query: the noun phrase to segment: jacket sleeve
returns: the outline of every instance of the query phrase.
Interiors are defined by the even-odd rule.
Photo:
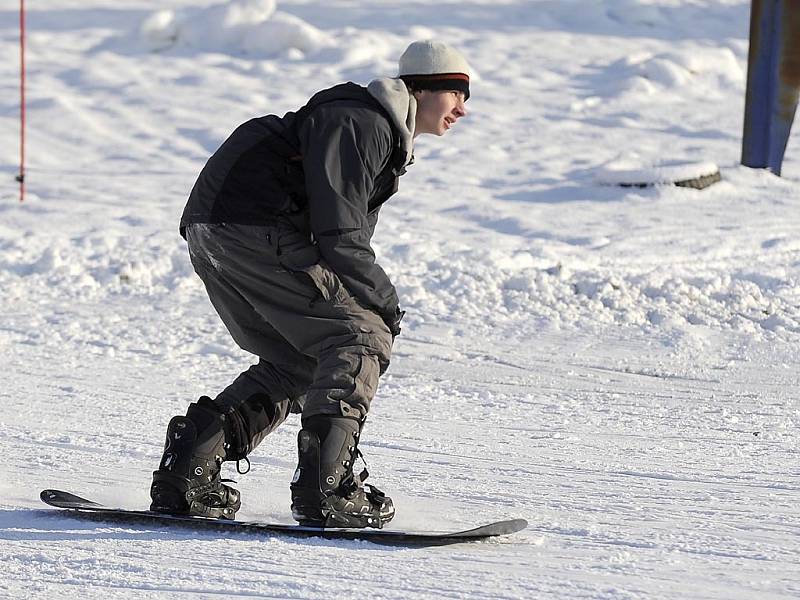
[[[375,261],[375,255],[370,243],[375,217],[368,215],[368,203],[372,193],[376,178],[388,161],[391,154],[392,136],[389,123],[372,109],[357,107],[328,106],[316,108],[305,120],[299,131],[309,208],[311,229],[319,246],[321,256],[339,277],[347,288],[363,305],[386,317],[397,312],[398,300],[395,288],[384,271]]]

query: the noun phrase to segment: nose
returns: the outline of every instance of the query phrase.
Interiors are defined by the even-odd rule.
[[[460,98],[458,102],[454,108],[453,113],[459,118],[467,115],[467,113],[464,100]]]

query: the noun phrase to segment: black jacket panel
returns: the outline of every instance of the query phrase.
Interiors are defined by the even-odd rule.
[[[282,118],[272,115],[250,120],[238,127],[211,157],[201,172],[192,190],[181,220],[182,230],[188,223],[201,222],[219,223],[224,222],[258,225],[274,221],[275,215],[287,210],[295,197],[301,193],[291,181],[302,178],[302,171],[291,157],[299,156],[298,141],[291,139],[292,124],[295,116],[293,112]],[[292,166],[299,172],[293,177]]]

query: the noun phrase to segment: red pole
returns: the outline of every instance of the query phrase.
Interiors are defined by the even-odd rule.
[[[26,105],[25,98],[25,11],[24,0],[20,0],[20,100],[21,104],[20,117],[20,170],[16,179],[20,185],[20,202],[24,202],[25,185],[24,181],[25,177],[25,127],[26,123],[25,114]]]

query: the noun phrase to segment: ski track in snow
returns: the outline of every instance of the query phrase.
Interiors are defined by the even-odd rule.
[[[160,598],[164,597],[375,598],[797,598],[800,594],[798,351],[800,347],[800,159],[790,139],[782,178],[739,167],[749,11],[746,0],[566,0],[317,2],[313,1],[188,2],[55,0],[29,9],[29,189],[26,203],[18,204],[13,176],[17,159],[17,63],[3,62],[0,99],[0,345],[4,386],[0,392],[0,566],[0,597]],[[44,487],[64,488],[109,504],[144,507],[167,421],[199,395],[221,389],[252,360],[229,340],[192,270],[176,225],[187,193],[206,158],[237,124],[256,115],[295,109],[324,85],[394,74],[396,57],[411,40],[435,36],[460,46],[477,71],[467,116],[445,139],[421,139],[399,193],[383,210],[375,242],[380,261],[395,281],[408,314],[362,443],[374,481],[394,497],[399,512],[391,527],[453,529],[506,517],[526,517],[530,528],[514,536],[468,545],[410,551],[365,543],[194,532],[83,522],[41,507],[37,493]],[[241,478],[242,518],[290,522],[288,485],[295,463],[296,416],[254,452],[252,472]],[[610,165],[650,163],[664,159],[714,161],[724,181],[702,192],[668,187],[635,190],[596,185],[596,176]],[[16,12],[7,6],[0,27],[3,56],[17,56]]]

